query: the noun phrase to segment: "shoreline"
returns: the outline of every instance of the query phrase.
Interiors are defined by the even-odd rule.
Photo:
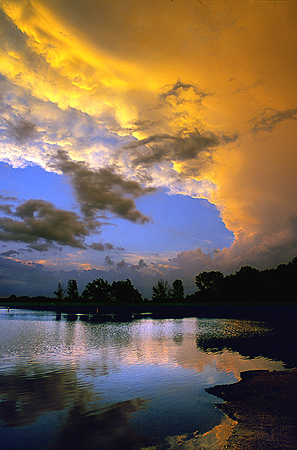
[[[297,369],[282,371],[257,370],[242,372],[240,382],[228,385],[219,385],[205,389],[208,393],[223,399],[225,403],[217,405],[228,417],[236,422],[235,426],[225,448],[229,450],[270,450],[276,449],[296,450],[297,437]]]
[[[149,301],[141,303],[115,303],[111,304],[105,303],[76,303],[49,301],[12,301],[8,299],[0,299],[0,307],[14,309],[23,309],[35,311],[44,311],[55,312],[58,314],[81,315],[91,315],[96,321],[104,320],[104,316],[109,315],[120,316],[125,320],[131,320],[136,316],[148,316],[155,319],[177,319],[190,317],[207,318],[241,319],[266,321],[289,322],[294,321],[297,313],[297,303],[244,303],[240,304],[228,303],[194,304],[185,303],[175,304],[160,304]]]

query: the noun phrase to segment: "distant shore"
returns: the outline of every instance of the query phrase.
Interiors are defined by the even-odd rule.
[[[240,381],[234,384],[216,386],[206,389],[207,392],[224,400],[225,403],[218,405],[236,424],[225,448],[231,450],[239,449],[252,450],[280,449],[295,450],[297,439],[297,368],[286,371],[273,371],[259,370],[242,372]]]
[[[213,318],[229,318],[255,320],[270,321],[287,321],[295,320],[297,309],[297,303],[255,303],[231,304],[227,303],[193,304],[186,303],[172,304],[165,304],[149,301],[138,303],[90,303],[82,302],[78,303],[60,302],[46,298],[39,301],[29,298],[24,301],[19,298],[14,299],[13,301],[9,298],[0,299],[0,306],[4,308],[10,308],[34,310],[39,311],[51,311],[62,314],[74,314],[89,315],[100,320],[101,315],[103,320],[105,315],[118,315],[128,319],[138,315],[145,315],[145,313],[150,313],[150,317],[159,319],[182,318],[188,317]]]

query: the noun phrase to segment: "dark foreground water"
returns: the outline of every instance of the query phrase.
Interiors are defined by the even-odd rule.
[[[204,392],[205,388],[217,384],[233,383],[238,380],[240,371],[255,369],[268,369],[281,370],[296,363],[289,346],[296,347],[292,342],[280,342],[284,335],[270,323],[229,319],[199,319],[195,318],[158,320],[149,318],[130,322],[107,323],[93,323],[84,317],[57,316],[53,313],[0,309],[0,449],[87,449],[112,450],[150,448],[176,448],[220,449],[230,424],[221,412],[213,406],[220,400]]]

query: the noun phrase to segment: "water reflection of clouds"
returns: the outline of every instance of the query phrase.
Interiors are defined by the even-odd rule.
[[[80,450],[84,448],[91,449],[99,449],[118,450],[119,448],[130,450],[139,449],[140,445],[145,443],[145,441],[141,442],[141,438],[135,434],[135,432],[130,423],[132,414],[144,408],[146,402],[140,398],[135,398],[130,400],[113,404],[99,411],[95,408],[85,404],[84,402],[78,402],[74,404],[68,413],[67,420],[63,423],[55,449],[59,449],[64,450],[70,448],[74,450]]]
[[[59,321],[47,322],[44,328],[44,322],[35,322],[32,328],[32,321],[24,322],[15,322],[12,328],[6,321],[1,324],[5,326],[2,330],[7,337],[1,342],[1,354],[12,356],[25,351],[38,362],[50,355],[53,360],[66,363],[84,361],[84,369],[92,376],[105,376],[109,373],[119,371],[122,366],[140,364],[156,364],[179,365],[202,372],[207,365],[215,366],[220,371],[224,370],[233,373],[238,378],[240,371],[248,369],[252,367],[280,369],[284,366],[280,363],[269,361],[264,356],[273,357],[272,353],[276,347],[270,344],[275,337],[262,324],[244,321],[197,319],[167,320],[147,320],[115,324],[111,323],[99,324],[78,321],[74,322]],[[249,358],[254,358],[252,363]]]
[[[250,321],[195,319],[184,319],[182,320],[145,320],[137,322],[116,324],[92,324],[79,322],[67,324],[66,337],[67,347],[71,350],[69,355],[79,356],[88,362],[88,369],[90,376],[105,376],[109,373],[118,372],[124,366],[165,364],[169,366],[174,366],[178,365],[201,372],[208,366],[214,367],[219,371],[225,371],[233,374],[238,380],[240,371],[254,369],[269,369],[280,370],[284,367],[281,361],[273,361],[265,356],[265,350],[270,357],[269,349],[270,339],[275,339],[271,330],[262,324]]]
[[[231,374],[233,374],[236,379],[240,379],[240,372],[247,370],[267,369],[272,370],[281,370],[285,367],[281,361],[273,361],[261,356],[255,358],[251,358],[243,356],[238,352],[225,349],[219,352],[206,352],[194,346],[192,342],[185,342],[182,347],[181,350],[177,352],[175,358],[178,364],[182,365],[183,367],[196,370],[198,372],[202,372],[207,367],[212,367],[219,372],[225,372]]]
[[[122,325],[125,329],[126,338],[123,340],[114,338],[112,334],[107,335],[109,340],[99,339],[105,350],[100,350],[106,363],[113,361],[113,371],[118,363],[122,366],[139,364],[144,365],[164,364],[173,366],[180,365],[185,368],[192,369],[201,373],[208,365],[217,369],[215,370],[231,373],[238,379],[241,371],[253,368],[281,370],[283,366],[282,362],[270,360],[264,356],[263,343],[268,342],[269,329],[258,323],[237,321],[214,321],[206,320],[187,319],[178,321],[150,321]],[[232,342],[236,343],[239,338],[246,344],[241,353],[236,346],[232,350]],[[210,337],[221,343],[228,342],[230,347],[213,347]],[[217,331],[213,328],[219,324],[223,326]],[[257,339],[257,345],[255,348],[253,339]],[[207,342],[206,346],[201,345]]]
[[[0,409],[0,419],[3,424],[8,427],[26,426],[36,421],[39,416],[46,412],[61,411],[71,402],[73,402],[80,398],[80,400],[89,401],[93,400],[93,394],[90,388],[86,386],[82,389],[79,385],[76,372],[72,367],[59,367],[51,366],[51,369],[43,365],[31,361],[31,363],[19,364],[12,370],[7,370],[0,373],[0,394],[1,398]]]
[[[203,390],[207,386],[235,381],[241,371],[253,369],[283,369],[283,363],[266,358],[273,352],[268,347],[276,338],[267,325],[245,321],[198,319],[154,320],[148,319],[127,323],[91,323],[80,321],[1,321],[0,351],[4,357],[0,372],[0,419],[4,427],[26,427],[39,421],[49,413],[63,420],[57,420],[55,436],[59,436],[58,448],[94,448],[117,448],[118,442],[129,442],[128,449],[133,450],[139,443],[131,425],[134,414],[149,406],[149,398],[156,409],[157,400],[165,395],[171,395],[179,404],[175,405],[179,410],[189,404],[194,391],[200,408],[213,401]],[[190,442],[200,442],[197,435],[180,440],[178,448],[190,449]],[[192,391],[184,392],[184,387],[189,388],[190,382]]]
[[[139,443],[130,424],[132,414],[144,408],[146,401],[138,397],[122,402],[117,402],[111,405],[104,403],[99,393],[94,391],[93,386],[82,381],[72,366],[48,367],[40,363],[33,362],[25,364],[20,364],[12,369],[3,371],[0,375],[0,419],[2,431],[1,435],[2,443],[5,447],[5,435],[9,442],[9,448],[23,447],[18,441],[19,432],[27,442],[32,442],[32,448],[45,448],[66,449],[99,448],[118,449],[121,442],[126,443],[126,447],[132,450],[139,447]],[[50,424],[52,442],[42,441],[38,428],[42,417],[43,426],[47,427],[47,417]],[[3,428],[15,430],[3,434]],[[34,434],[38,435],[39,442],[34,441]],[[24,427],[28,427],[28,436]],[[47,413],[51,413],[48,417]],[[53,417],[52,413],[56,413]]]

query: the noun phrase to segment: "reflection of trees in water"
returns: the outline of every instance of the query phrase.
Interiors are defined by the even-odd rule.
[[[17,366],[13,372],[0,373],[0,394],[2,401],[0,404],[0,420],[8,427],[15,427],[28,425],[35,422],[42,413],[53,411],[60,411],[64,409],[69,401],[74,398],[78,390],[78,381],[74,372],[65,368],[57,370],[47,371],[41,365],[32,363],[29,365],[23,366]]]
[[[96,448],[113,450],[120,448],[132,450],[138,447],[137,440],[130,422],[132,414],[145,407],[145,400],[138,398],[108,406],[104,405],[100,400],[99,395],[94,394],[92,386],[82,384],[72,366],[54,369],[35,363],[30,364],[17,366],[14,370],[0,373],[0,418],[3,427],[7,428],[28,426],[36,422],[44,413],[64,411],[66,417],[61,423],[57,422],[60,429],[58,441],[54,446],[55,449],[69,449]]]
[[[178,333],[174,335],[173,338],[173,342],[177,345],[182,345],[183,341],[183,334],[179,333]]]
[[[56,448],[59,449],[71,448],[72,450],[86,448],[88,449],[115,450],[121,449],[134,450],[147,443],[144,441],[140,442],[140,437],[136,436],[134,431],[130,424],[130,420],[133,413],[145,407],[145,401],[139,398],[134,399],[114,404],[100,410],[93,408],[86,407],[84,403],[75,403],[69,412],[67,419],[63,425]]]
[[[280,323],[274,327],[268,328],[263,327],[263,333],[256,329],[254,334],[251,329],[247,334],[243,328],[242,333],[230,333],[226,332],[221,335],[217,336],[212,333],[206,333],[197,335],[196,340],[196,346],[206,352],[221,352],[225,349],[240,353],[243,356],[253,358],[262,356],[277,361],[283,361],[287,367],[297,367],[297,353],[295,349],[295,345],[297,341],[297,331],[295,327],[286,326],[286,323]]]

